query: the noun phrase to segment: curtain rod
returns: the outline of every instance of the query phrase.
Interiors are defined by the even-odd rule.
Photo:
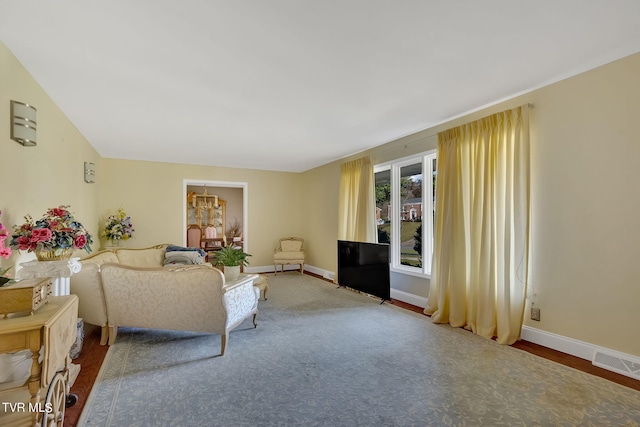
[[[381,155],[391,151],[394,151],[402,149],[406,149],[410,146],[419,143],[424,142],[430,138],[437,137],[437,134],[420,138],[417,140],[412,141],[402,144],[396,145],[398,146],[388,148],[376,154]],[[520,106],[523,107],[526,105],[529,110],[534,108],[534,103],[527,103]],[[417,133],[421,131],[415,132]]]
[[[412,141],[403,143],[393,147],[387,148],[386,150],[376,153],[377,156],[384,154],[391,151],[395,151],[403,149],[407,149],[408,147],[413,145],[416,144],[426,142],[428,139],[433,138],[438,136],[436,135],[431,135]]]

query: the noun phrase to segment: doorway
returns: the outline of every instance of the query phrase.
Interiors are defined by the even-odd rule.
[[[187,247],[187,230],[190,224],[199,222],[213,222],[213,216],[216,216],[216,225],[220,227],[220,231],[231,241],[240,234],[245,253],[249,245],[248,212],[248,183],[244,182],[216,181],[185,179],[183,183],[183,245]],[[211,200],[222,201],[217,205],[224,206],[224,211],[220,210],[210,215],[207,209],[202,210],[199,217],[196,209],[190,209],[194,204],[194,195],[201,195],[195,199],[199,201],[208,199],[200,196],[204,194],[217,197]]]

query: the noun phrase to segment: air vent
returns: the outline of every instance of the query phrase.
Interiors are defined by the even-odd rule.
[[[611,352],[605,352],[601,350],[596,350],[592,363],[593,365],[636,379],[640,379],[640,359],[638,359],[628,355],[624,355]]]

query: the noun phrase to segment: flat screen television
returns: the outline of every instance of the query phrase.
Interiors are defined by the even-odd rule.
[[[390,258],[389,245],[387,244],[356,242],[350,241],[338,240],[338,284],[376,296],[383,300],[390,300],[390,274],[389,270]]]

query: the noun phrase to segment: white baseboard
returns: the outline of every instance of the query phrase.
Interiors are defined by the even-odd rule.
[[[244,272],[248,273],[252,273],[256,274],[274,272],[274,266],[270,265],[272,266],[250,266],[244,267]]]
[[[534,328],[525,325],[522,329],[521,339],[590,361],[596,366],[636,379],[640,379],[640,357],[620,352],[610,349],[556,334]]]
[[[310,265],[305,265],[304,270],[321,276],[329,280],[334,280],[335,273],[327,270]],[[244,271],[248,273],[274,273],[274,265],[267,265],[265,266],[248,266],[244,268]],[[283,270],[288,271],[295,270],[299,271],[299,265],[285,265]],[[278,267],[278,273],[280,270],[280,264]]]
[[[426,307],[428,299],[420,296],[391,288],[390,292],[391,298],[397,300],[405,302],[422,308]]]
[[[305,270],[318,275],[324,278],[325,279],[333,281],[335,280],[335,272],[334,272],[324,269],[310,265],[305,265]]]
[[[556,334],[523,325],[521,337],[524,340],[565,353],[591,361],[597,348],[595,345]]]

